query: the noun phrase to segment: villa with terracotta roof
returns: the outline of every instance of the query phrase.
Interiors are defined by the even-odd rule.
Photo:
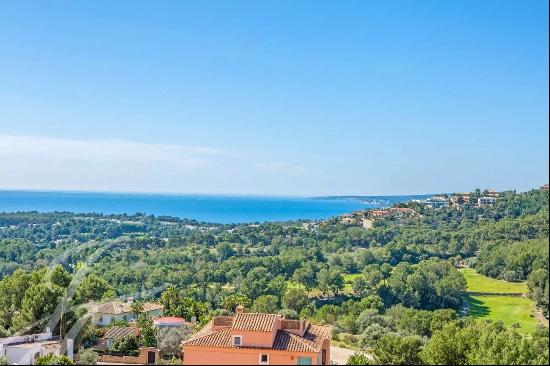
[[[469,205],[470,203],[470,193],[461,193],[457,194],[453,194],[450,198],[451,204],[455,207],[460,207],[464,205]]]
[[[271,364],[286,365],[330,365],[330,340],[331,330],[329,326],[314,325],[305,320],[289,320],[277,314],[245,313],[243,307],[238,306],[234,317],[228,316],[217,316],[199,332],[183,343],[183,364],[214,365],[218,364],[233,365],[267,365]]]
[[[96,304],[88,304],[89,310],[92,316],[92,322],[97,325],[101,326],[105,326],[116,320],[127,321],[131,321],[137,319],[137,315],[133,312],[132,307],[133,299],[129,298],[126,302],[118,301],[111,301],[106,303]],[[163,315],[163,307],[161,304],[144,302],[143,304],[143,313],[155,318]]]
[[[106,350],[110,348],[113,343],[118,340],[126,337],[133,336],[137,338],[141,335],[138,327],[134,326],[129,327],[117,326],[113,326],[107,330],[107,331],[94,348],[98,350]]]
[[[369,210],[367,213],[367,217],[370,218],[382,218],[386,217],[390,215],[390,212],[386,210]]]

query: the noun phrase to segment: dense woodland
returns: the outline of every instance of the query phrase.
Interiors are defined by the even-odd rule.
[[[548,190],[534,190],[524,193],[506,192],[493,207],[474,207],[434,209],[415,203],[399,204],[414,209],[422,216],[376,220],[372,229],[344,225],[336,218],[320,222],[302,222],[226,225],[202,223],[190,220],[142,215],[110,215],[59,213],[42,214],[33,212],[0,214],[0,337],[17,332],[31,332],[42,328],[62,297],[68,297],[68,313],[60,320],[66,329],[86,312],[80,305],[88,302],[132,296],[142,300],[160,301],[165,307],[165,314],[198,319],[202,325],[213,315],[231,313],[239,303],[257,312],[278,312],[290,318],[305,317],[314,322],[333,325],[333,341],[372,352],[375,361],[368,361],[358,354],[351,363],[406,364],[548,363],[548,329],[542,328],[532,335],[524,336],[498,323],[487,323],[460,316],[466,281],[456,267],[462,260],[487,276],[512,281],[527,280],[531,297],[548,317],[548,243],[549,227]],[[81,332],[78,341],[81,346],[97,335],[98,330],[88,324]]]

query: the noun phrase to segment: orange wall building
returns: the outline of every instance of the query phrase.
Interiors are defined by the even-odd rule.
[[[330,327],[314,325],[305,320],[288,320],[276,314],[245,313],[242,307],[238,307],[235,317],[220,316],[214,317],[210,323],[188,340],[183,343],[183,363],[193,365],[330,365]]]

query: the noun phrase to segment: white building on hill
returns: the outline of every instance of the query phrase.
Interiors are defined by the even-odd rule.
[[[45,333],[19,336],[15,336],[4,338],[0,338],[0,357],[6,357],[9,364],[22,365],[32,365],[37,358],[51,354],[58,356],[63,354],[62,347],[62,342],[58,337],[54,337],[48,328]],[[67,356],[72,359],[73,355],[73,339],[67,339]]]

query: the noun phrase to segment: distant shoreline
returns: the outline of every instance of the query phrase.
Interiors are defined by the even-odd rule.
[[[10,191],[0,190],[0,212],[62,212],[112,214],[131,214],[141,213],[149,215],[174,217],[212,223],[229,224],[268,222],[283,222],[303,220],[322,220],[363,209],[386,207],[399,202],[409,201],[417,196],[372,196],[369,200],[351,199],[352,196],[327,197],[251,196],[201,195],[197,194],[175,195],[156,194],[77,192]]]
[[[331,200],[359,202],[363,204],[371,205],[384,206],[390,206],[396,203],[409,201],[417,199],[421,200],[426,199],[435,195],[436,194],[421,194],[417,195],[403,195],[373,196],[327,196],[311,197],[311,199],[320,200]]]

